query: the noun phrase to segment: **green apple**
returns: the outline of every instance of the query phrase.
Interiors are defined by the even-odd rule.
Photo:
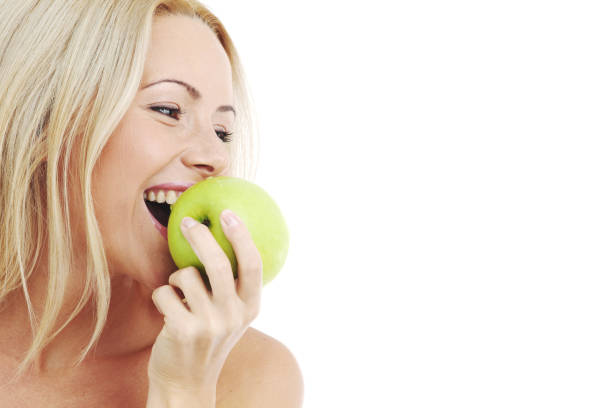
[[[214,237],[229,259],[235,279],[237,278],[237,261],[232,246],[225,236],[220,221],[220,214],[225,208],[235,212],[247,227],[262,259],[263,269],[263,284],[270,282],[280,271],[285,261],[288,252],[289,240],[288,228],[277,204],[263,189],[255,184],[240,178],[221,176],[210,177],[192,186],[181,194],[172,206],[167,228],[168,245],[172,258],[179,269],[190,266],[198,268],[206,280],[205,269],[181,231],[180,226],[182,219],[187,216],[207,225]]]

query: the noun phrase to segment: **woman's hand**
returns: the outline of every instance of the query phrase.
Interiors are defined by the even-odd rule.
[[[165,323],[153,346],[148,366],[149,386],[149,396],[147,407],[172,405],[169,401],[199,400],[201,405],[210,404],[214,406],[217,381],[228,355],[259,312],[263,269],[260,255],[245,224],[229,210],[222,212],[222,228],[236,255],[238,267],[238,279],[234,280],[230,262],[208,228],[204,224],[181,225],[183,234],[204,266],[210,283],[211,292],[207,289],[197,268],[189,267],[178,270],[169,276],[169,283],[154,290],[152,298],[157,308],[164,316]],[[181,299],[173,287],[179,288],[185,296],[186,305]],[[231,216],[227,223],[224,215]],[[152,401],[161,399],[167,402]]]

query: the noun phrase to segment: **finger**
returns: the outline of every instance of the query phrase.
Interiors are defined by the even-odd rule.
[[[237,215],[229,210],[224,210],[221,214],[222,224],[224,232],[233,249],[236,256],[238,273],[238,283],[237,292],[239,297],[246,303],[250,305],[257,306],[259,302],[263,285],[263,266],[260,254],[247,227]]]
[[[164,285],[155,289],[152,294],[152,299],[158,310],[163,315],[172,319],[183,319],[189,317],[189,312],[173,288],[169,285]]]
[[[225,299],[229,296],[235,294],[235,285],[230,262],[226,255],[217,242],[207,226],[197,223],[189,227],[185,228],[181,225],[183,234],[191,246],[194,252],[203,265],[209,280],[212,292],[212,299]]]
[[[210,308],[210,300],[208,292],[198,269],[193,266],[181,269],[171,274],[169,278],[169,284],[180,288],[184,295],[188,306],[193,313],[200,314],[205,310]]]

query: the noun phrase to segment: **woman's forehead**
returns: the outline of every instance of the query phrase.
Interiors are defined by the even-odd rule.
[[[166,78],[175,78],[191,84],[198,88],[205,87],[204,81],[208,83],[231,82],[231,65],[228,57],[220,42],[212,30],[203,22],[197,18],[182,16],[165,16],[156,17],[146,58],[142,82],[143,85]]]

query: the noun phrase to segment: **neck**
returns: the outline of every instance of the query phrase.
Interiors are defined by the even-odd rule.
[[[87,345],[95,327],[95,308],[91,302],[47,345],[40,356],[35,361],[27,376],[56,378],[59,373],[64,379],[68,373],[73,373],[78,377],[83,370],[96,370],[103,366],[130,359],[149,351],[163,325],[163,317],[155,308],[151,300],[151,291],[139,283],[125,276],[119,276],[112,280],[112,293],[108,315],[101,336],[79,367],[73,367],[80,355],[81,350]],[[19,290],[13,293],[0,311],[0,320],[4,328],[0,333],[0,354],[2,370],[15,370],[31,344],[33,339],[28,312],[23,291]],[[40,281],[29,282],[29,292],[37,318],[42,317],[46,287],[46,283]],[[66,294],[74,294],[63,306],[55,329],[59,328],[69,316],[72,310],[68,305],[75,305],[80,295],[79,291],[67,290]]]

